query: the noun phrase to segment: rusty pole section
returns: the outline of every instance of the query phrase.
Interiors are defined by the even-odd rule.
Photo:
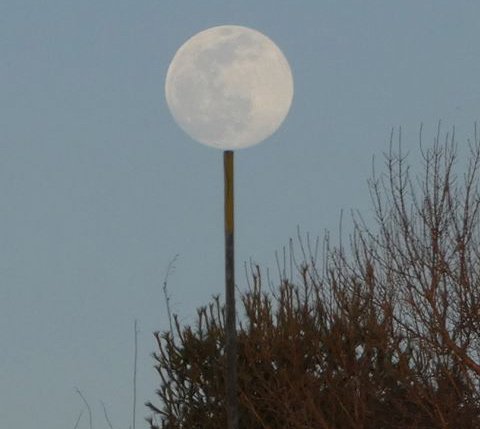
[[[228,429],[238,429],[238,409],[237,386],[237,351],[236,328],[235,289],[234,262],[234,155],[233,151],[224,151],[225,218],[225,268],[226,290],[226,323],[225,327],[226,341],[226,405]]]

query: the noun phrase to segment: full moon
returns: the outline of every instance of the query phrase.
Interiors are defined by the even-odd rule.
[[[175,120],[181,128],[195,140],[218,149],[231,150],[244,148],[257,144],[272,135],[282,123],[290,108],[294,93],[292,73],[288,61],[274,42],[262,33],[246,27],[233,25],[225,25],[210,28],[195,35],[189,39],[179,48],[169,66],[166,77],[165,92],[168,106]]]

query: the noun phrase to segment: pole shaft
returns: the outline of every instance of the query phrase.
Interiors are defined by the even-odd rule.
[[[236,328],[235,294],[234,257],[234,155],[233,151],[224,151],[225,219],[225,264],[226,308],[226,324],[225,328],[226,342],[226,405],[228,429],[238,429],[238,409],[237,386],[237,351]]]

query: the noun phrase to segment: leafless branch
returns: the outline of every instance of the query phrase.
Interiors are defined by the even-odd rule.
[[[93,424],[92,413],[91,408],[89,404],[83,395],[81,391],[77,388],[75,388],[76,393],[78,394],[84,403],[87,409],[89,416],[89,428],[92,429],[93,429]]]

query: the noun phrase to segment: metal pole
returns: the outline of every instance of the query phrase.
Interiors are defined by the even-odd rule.
[[[225,328],[226,342],[226,398],[227,424],[228,429],[238,429],[238,410],[237,387],[237,356],[236,323],[235,296],[234,259],[234,155],[233,151],[224,151],[225,217],[225,268],[226,290],[226,324]]]

